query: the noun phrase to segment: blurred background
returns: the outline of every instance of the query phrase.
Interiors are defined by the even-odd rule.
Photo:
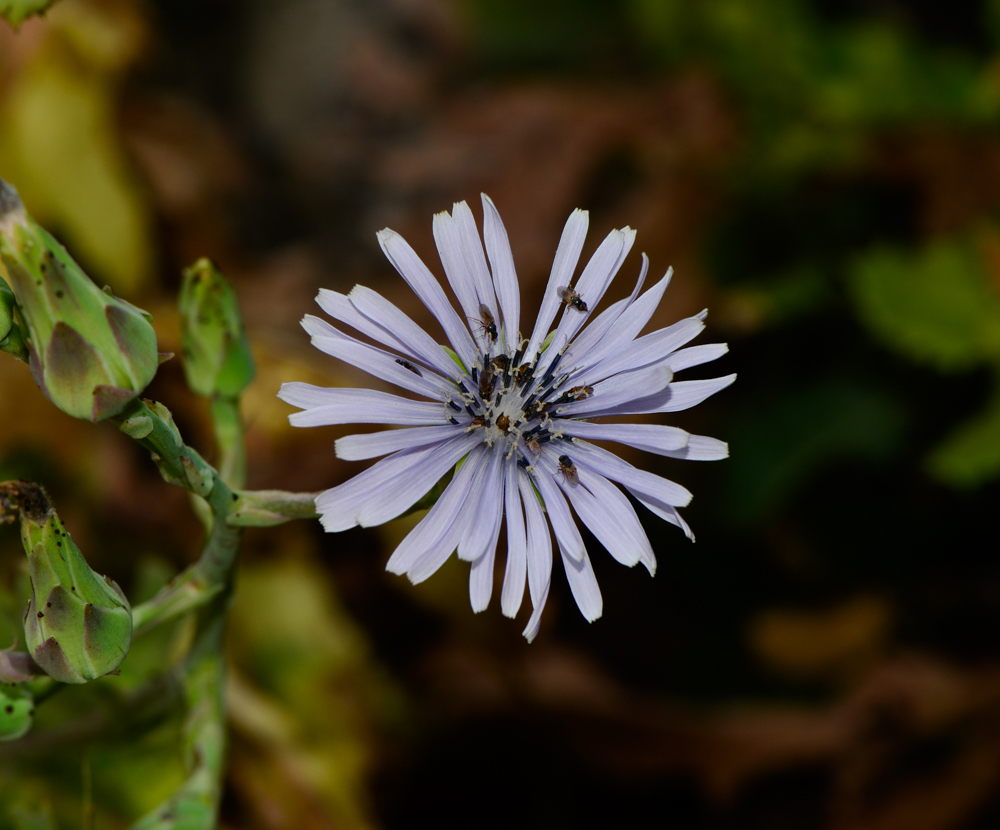
[[[698,542],[644,513],[660,564],[656,578],[620,567],[591,540],[606,616],[590,626],[578,614],[558,564],[540,636],[530,647],[519,636],[526,620],[469,611],[466,565],[453,561],[420,587],[383,572],[389,553],[418,517],[330,536],[314,522],[248,532],[231,628],[230,759],[221,822],[248,830],[446,827],[908,830],[983,830],[1000,826],[1000,383],[1000,2],[905,0],[141,0],[64,0],[16,32],[0,21],[0,176],[16,185],[34,216],[60,237],[96,281],[153,312],[162,350],[180,351],[175,301],[182,268],[201,256],[213,257],[238,287],[260,371],[245,399],[252,488],[327,489],[361,469],[334,457],[334,440],[352,427],[293,431],[275,394],[282,380],[365,386],[370,379],[312,350],[298,323],[322,285],[345,292],[359,281],[380,290],[428,326],[427,314],[380,255],[374,231],[392,226],[441,274],[431,235],[431,213],[488,192],[505,218],[530,316],[540,297],[563,222],[575,206],[591,210],[587,255],[613,226],[640,231],[617,290],[626,294],[645,250],[656,277],[672,264],[677,272],[654,325],[710,308],[704,342],[729,341],[732,354],[689,375],[741,374],[735,386],[669,422],[730,441],[731,460],[702,465],[634,454],[630,460],[685,484],[696,496],[686,513]],[[143,682],[183,656],[192,628],[183,622],[138,640],[119,677],[65,690],[39,708],[37,729],[19,743],[0,745],[0,827],[125,827],[172,792],[182,777],[178,714],[167,702],[145,698]],[[89,560],[140,602],[197,555],[201,532],[182,491],[165,486],[143,452],[112,428],[71,421],[42,398],[25,365],[0,359],[0,478],[42,482]],[[177,360],[163,365],[149,394],[169,405],[189,442],[213,455],[207,404],[188,395]],[[17,637],[27,588],[16,527],[0,529],[0,647]]]

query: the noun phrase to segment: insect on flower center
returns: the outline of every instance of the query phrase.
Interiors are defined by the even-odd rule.
[[[572,385],[572,377],[581,366],[565,372],[560,365],[567,348],[561,349],[536,372],[539,362],[521,363],[523,351],[520,347],[511,353],[483,354],[471,370],[467,382],[459,383],[463,407],[451,402],[450,422],[470,430],[482,430],[482,440],[490,446],[499,446],[511,453],[520,445],[523,464],[529,465],[540,454],[543,443],[562,436],[557,428],[557,418],[561,406],[590,397],[594,393],[591,385]],[[464,409],[469,420],[455,416]]]

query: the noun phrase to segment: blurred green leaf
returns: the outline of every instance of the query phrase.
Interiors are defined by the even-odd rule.
[[[121,295],[135,294],[150,274],[153,250],[149,207],[131,172],[120,142],[116,106],[119,67],[106,66],[111,59],[98,50],[86,50],[105,35],[104,29],[115,26],[114,18],[96,22],[76,6],[69,5],[58,29],[15,78],[0,110],[0,176],[16,184],[28,208],[42,224],[56,228],[101,284],[106,281]],[[124,17],[119,26],[123,33],[136,39]]]
[[[777,505],[830,461],[852,458],[878,460],[892,454],[899,444],[906,419],[901,406],[883,391],[846,379],[823,380],[771,400],[764,409],[745,418],[731,436],[730,487],[733,514],[740,521],[750,521]]]
[[[232,775],[253,804],[261,780],[268,780],[268,802],[277,810],[291,817],[301,810],[302,785],[315,795],[336,826],[364,830],[371,826],[364,782],[372,757],[368,740],[374,723],[395,718],[400,705],[396,693],[382,673],[362,632],[342,607],[326,574],[308,559],[290,557],[286,549],[281,559],[243,566],[232,614],[230,646],[235,670],[230,689],[230,717],[241,738],[253,744],[255,752],[234,756]],[[242,683],[238,673],[243,672],[252,683]]]
[[[57,0],[0,0],[0,17],[4,18],[15,27],[20,25],[25,19],[33,15],[42,13]]]
[[[771,185],[806,172],[857,165],[862,159],[870,128],[929,121],[988,123],[1000,108],[1000,90],[987,67],[958,52],[930,48],[908,34],[903,27],[869,19],[831,25],[805,0],[716,0],[710,3],[687,3],[682,0],[631,0],[627,7],[635,34],[654,63],[673,68],[697,63],[709,66],[728,85],[750,135],[744,157],[752,163],[738,169],[750,183]]]
[[[938,480],[956,487],[974,487],[1000,474],[1000,394],[994,398],[986,409],[961,426],[938,447],[933,451],[927,460],[928,472]]]
[[[886,248],[872,249],[855,260],[849,276],[849,286],[861,320],[875,337],[894,350],[918,362],[931,365],[943,371],[955,371],[968,368],[1000,354],[1000,294],[992,287],[981,255],[970,239],[936,242],[914,253]]]

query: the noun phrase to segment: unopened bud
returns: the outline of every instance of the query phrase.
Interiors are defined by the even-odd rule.
[[[16,740],[24,736],[30,729],[33,723],[34,715],[34,701],[30,693],[25,689],[14,686],[0,686],[0,742],[4,742]]]
[[[43,489],[29,482],[8,482],[0,485],[0,500],[6,506],[18,507],[21,518],[22,541],[28,557],[31,583],[31,598],[24,616],[25,643],[33,659],[48,675],[64,683],[82,683],[115,671],[128,652],[132,633],[132,618],[130,605],[118,585],[106,577],[96,574],[89,566],[52,507]]]
[[[27,329],[29,361],[36,382],[53,404],[74,417],[97,421],[116,415],[147,386],[155,374],[158,364],[156,336],[147,313],[97,287],[52,236],[29,217],[15,190],[0,179],[0,253]]]
[[[203,397],[236,397],[250,384],[255,374],[255,368],[235,290],[210,260],[202,259],[184,271],[179,303],[182,330],[183,362],[187,382],[192,391]]]

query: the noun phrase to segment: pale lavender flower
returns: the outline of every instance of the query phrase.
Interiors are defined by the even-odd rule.
[[[533,640],[550,589],[553,557],[550,524],[573,596],[588,622],[602,615],[602,597],[573,512],[618,562],[655,571],[655,556],[632,504],[619,485],[649,510],[694,537],[676,508],[688,505],[692,494],[676,483],[637,468],[591,441],[613,441],[660,455],[693,460],[716,460],[729,455],[726,443],[666,425],[615,423],[620,416],[678,411],[692,407],[733,382],[735,375],[705,380],[673,381],[675,372],[716,359],[728,350],[723,343],[682,348],[704,328],[705,312],[649,334],[639,335],[661,300],[672,273],[640,295],[648,267],[646,255],[632,296],[594,312],[633,244],[636,232],[627,227],[610,233],[573,281],[589,222],[587,211],[575,210],[565,225],[531,337],[522,340],[520,293],[507,234],[493,202],[483,194],[485,252],[470,208],[464,201],[434,217],[433,231],[447,279],[462,309],[456,312],[438,281],[402,237],[387,228],[377,235],[385,255],[443,328],[451,347],[443,346],[384,297],[359,284],[347,295],[323,289],[316,300],[327,314],[385,348],[360,340],[311,315],[302,322],[317,348],[420,397],[420,401],[370,389],[324,388],[297,382],[283,384],[279,397],[303,410],[290,416],[291,424],[302,427],[354,423],[402,425],[406,428],[340,438],[335,444],[338,458],[356,460],[388,456],[367,470],[316,497],[316,506],[327,532],[378,525],[407,512],[451,469],[455,474],[436,503],[393,552],[386,569],[419,583],[438,570],[454,551],[471,564],[470,595],[474,612],[486,609],[492,593],[495,556],[501,525],[506,518],[507,558],[500,608],[510,618],[520,609],[526,580],[534,609],[523,635]]]

